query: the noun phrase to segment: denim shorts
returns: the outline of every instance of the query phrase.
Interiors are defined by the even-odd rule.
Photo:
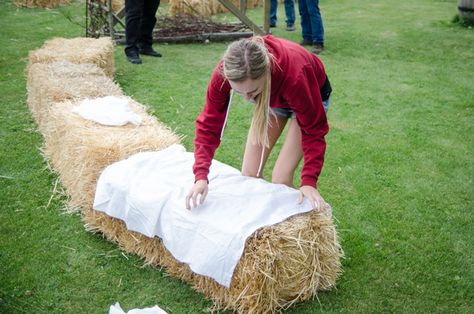
[[[295,114],[291,109],[287,108],[271,108],[272,111],[276,116],[284,118],[294,118],[295,116]],[[327,113],[329,108],[330,102],[330,98],[329,98],[323,102],[322,101],[325,112]]]

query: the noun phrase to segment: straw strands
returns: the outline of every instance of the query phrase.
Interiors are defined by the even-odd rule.
[[[76,64],[65,61],[48,63],[35,63],[30,65],[27,70],[27,76],[28,104],[41,132],[43,125],[43,121],[49,118],[49,107],[66,100],[79,100],[87,98],[93,98],[105,96],[121,96],[123,94],[119,86],[114,83],[110,78],[105,75],[104,71],[93,64]]]
[[[106,166],[142,151],[157,151],[179,142],[180,138],[154,117],[148,114],[143,106],[123,95],[119,87],[94,64],[71,64],[71,56],[61,49],[57,56],[52,49],[42,63],[37,63],[38,55],[31,53],[27,72],[28,104],[45,139],[43,152],[53,170],[57,172],[70,199],[69,208],[81,210],[87,230],[101,233],[108,239],[115,242],[124,250],[141,256],[148,264],[166,267],[168,273],[181,279],[213,301],[217,309],[230,309],[240,313],[274,313],[293,304],[316,296],[317,291],[333,288],[341,270],[340,259],[343,253],[331,217],[313,211],[294,216],[281,223],[259,229],[247,239],[243,254],[234,272],[230,288],[223,287],[212,279],[193,273],[188,266],[175,260],[166,249],[159,238],[148,238],[138,233],[127,230],[123,222],[92,209],[97,179]],[[126,98],[132,110],[142,118],[141,125],[106,126],[84,119],[71,110],[84,99],[109,95]],[[90,49],[89,53],[97,53],[106,59],[111,58],[112,51],[107,52]],[[91,60],[84,51],[82,60]],[[77,55],[77,50],[73,49],[70,54]]]
[[[113,41],[108,37],[103,37],[98,39],[90,38],[77,38],[71,39],[55,38],[48,41],[39,49],[30,52],[29,57],[29,64],[40,63],[50,63],[56,61],[68,61],[72,63],[83,64],[94,64],[103,69],[106,75],[112,78],[114,74]]]
[[[80,101],[76,102],[68,101],[61,103],[56,103],[46,108],[39,116],[48,117],[43,120],[42,132],[45,139],[44,154],[48,158],[53,169],[57,172],[70,198],[70,208],[74,210],[79,207],[90,208],[94,198],[96,182],[103,169],[114,162],[127,158],[136,153],[146,151],[157,151],[179,142],[179,137],[172,132],[168,128],[146,112],[144,107],[127,97],[128,103],[132,110],[143,119],[139,126],[128,124],[122,127],[106,126],[84,119],[77,114],[72,112],[73,107],[79,105]]]
[[[213,279],[193,273],[186,264],[176,261],[166,249],[159,238],[149,238],[135,232],[128,231],[123,222],[96,211],[88,210],[83,213],[88,230],[102,233],[109,240],[115,242],[124,250],[142,256],[148,264],[165,267],[168,273],[181,279],[213,301],[217,309],[230,309],[240,313],[274,313],[291,305],[315,297],[318,290],[326,290],[333,287],[340,272],[340,259],[342,252],[332,220],[324,214],[319,214],[313,211],[292,217],[281,223],[258,230],[247,239],[244,252],[235,270],[230,288],[226,288],[216,283]]]

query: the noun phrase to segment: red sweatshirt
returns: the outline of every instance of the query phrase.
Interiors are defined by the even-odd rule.
[[[307,185],[316,187],[317,180],[323,166],[326,143],[324,138],[329,129],[321,97],[320,90],[326,80],[326,76],[323,64],[317,57],[299,45],[287,40],[276,38],[269,35],[263,37],[267,49],[273,56],[274,61],[272,65],[270,107],[275,108],[290,108],[295,114],[297,122],[302,132],[302,148],[304,155],[304,163],[301,175],[301,186]],[[209,170],[215,151],[220,143],[220,137],[227,111],[231,88],[229,83],[223,77],[220,70],[222,66],[222,60],[215,69],[212,75],[207,89],[205,106],[196,121],[196,133],[194,143],[194,149],[195,162],[193,169],[195,176],[195,180],[207,180]]]

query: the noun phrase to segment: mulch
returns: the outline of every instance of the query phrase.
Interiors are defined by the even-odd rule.
[[[161,16],[157,17],[157,22],[153,34],[154,37],[170,37],[202,34],[217,33],[229,33],[252,32],[249,28],[242,23],[221,23],[213,21],[209,19],[205,19],[193,16],[182,15],[177,17]]]

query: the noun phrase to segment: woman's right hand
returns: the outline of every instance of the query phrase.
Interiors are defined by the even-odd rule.
[[[186,208],[189,210],[199,205],[203,204],[207,195],[208,191],[208,184],[207,180],[197,180],[187,195],[185,200],[186,204]],[[199,199],[199,203],[197,202],[198,200],[198,196],[201,195]]]

